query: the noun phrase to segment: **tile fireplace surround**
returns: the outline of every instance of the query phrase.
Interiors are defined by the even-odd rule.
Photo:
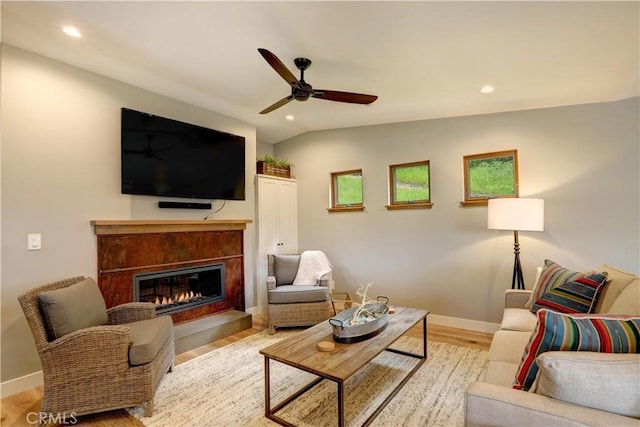
[[[248,220],[95,220],[91,224],[97,237],[98,283],[108,308],[123,303],[134,301],[133,276],[139,273],[146,273],[212,264],[224,264],[225,276],[225,300],[171,314],[175,324],[227,310],[245,311],[244,290],[244,261],[243,234]]]

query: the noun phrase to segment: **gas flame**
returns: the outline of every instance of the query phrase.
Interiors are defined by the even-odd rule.
[[[155,299],[155,305],[157,306],[170,305],[176,303],[186,303],[191,301],[202,297],[202,293],[194,293],[192,290],[187,292],[183,292],[179,294],[172,297],[168,297],[164,296],[161,299],[158,295]]]

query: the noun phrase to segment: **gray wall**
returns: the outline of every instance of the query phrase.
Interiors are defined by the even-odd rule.
[[[460,208],[463,191],[462,156],[508,149],[518,149],[520,196],[545,199],[545,232],[520,232],[521,254],[527,288],[531,288],[537,266],[548,258],[574,269],[596,268],[606,262],[636,274],[640,271],[640,237],[639,118],[638,97],[617,102],[323,131],[309,133],[275,145],[274,153],[294,163],[298,186],[299,249],[323,249],[334,264],[336,288],[354,292],[359,286],[373,281],[372,295],[386,295],[396,304],[423,307],[438,315],[488,322],[500,322],[504,289],[510,287],[513,262],[513,235],[510,231],[486,230],[486,207]],[[434,207],[430,210],[386,211],[388,165],[430,159],[432,200]],[[365,212],[360,213],[327,213],[330,172],[363,168]]]
[[[336,288],[354,291],[360,283],[374,282],[373,293],[391,296],[393,303],[426,307],[438,315],[489,322],[499,321],[504,288],[509,287],[513,257],[511,232],[486,230],[486,208],[459,208],[462,192],[462,155],[515,148],[519,152],[521,196],[543,197],[546,202],[546,230],[541,233],[521,233],[522,257],[528,287],[532,283],[535,267],[548,257],[573,268],[594,268],[606,261],[637,274],[640,268],[638,99],[603,104],[386,125],[310,133],[276,145],[257,144],[255,126],[9,47],[2,46],[1,151],[1,353],[2,382],[38,371],[40,366],[31,335],[15,297],[22,291],[39,284],[74,275],[96,276],[95,236],[88,222],[93,219],[202,219],[200,211],[158,210],[156,198],[119,194],[119,111],[124,106],[243,135],[247,142],[247,201],[229,203],[212,219],[255,219],[253,170],[256,155],[275,154],[294,163],[299,185],[300,248],[323,248],[334,263]],[[423,159],[431,160],[433,210],[387,211],[387,165]],[[366,211],[362,213],[327,214],[329,172],[363,167]],[[255,305],[254,252],[254,224],[250,224],[245,235],[247,308]],[[41,251],[26,251],[27,233],[42,233]]]
[[[157,208],[158,197],[120,195],[120,107],[127,107],[241,135],[246,138],[246,201],[229,201],[212,219],[255,219],[254,186],[256,143],[256,131],[253,125],[164,97],[10,47],[2,46],[2,97],[0,104],[2,119],[2,194],[1,348],[2,382],[41,370],[31,334],[16,299],[18,294],[36,285],[76,275],[96,276],[96,241],[89,221],[95,219],[202,219],[211,212]],[[245,267],[246,307],[254,306],[254,224],[249,224],[245,236]],[[27,251],[27,233],[42,233],[42,251]],[[216,201],[213,207],[218,208],[222,202]]]
[[[256,155],[258,158],[267,155],[273,155],[273,148],[274,148],[273,144],[269,144],[258,142],[256,148]],[[258,137],[259,139],[259,134]]]

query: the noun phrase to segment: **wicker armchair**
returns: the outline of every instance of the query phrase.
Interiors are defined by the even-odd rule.
[[[155,306],[150,303],[128,303],[107,310],[108,324],[80,329],[51,340],[47,331],[39,297],[41,293],[62,289],[86,280],[84,277],[75,277],[31,289],[18,297],[21,306],[33,335],[42,364],[44,381],[44,395],[41,412],[51,414],[80,415],[139,405],[144,406],[144,416],[152,415],[155,390],[164,374],[172,369],[174,361],[173,327],[166,326],[169,321],[163,319],[166,338],[163,343],[157,342],[158,351],[150,362],[134,366],[130,365],[129,354],[132,341],[131,332],[134,328],[126,324],[155,318]]]
[[[330,318],[331,306],[329,283],[331,279],[331,272],[320,277],[314,285],[309,286],[292,284],[296,274],[301,255],[279,255],[267,254],[268,274],[267,280],[268,310],[268,328],[270,334],[274,334],[277,327],[311,326]]]

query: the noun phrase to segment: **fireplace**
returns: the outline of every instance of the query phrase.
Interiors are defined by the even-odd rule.
[[[157,271],[151,273],[133,274],[133,286],[134,302],[151,302],[155,304],[157,314],[166,314],[178,312],[224,300],[225,296],[225,271],[224,264],[213,264],[201,266]]]
[[[134,301],[134,276],[138,275],[150,278],[158,272],[221,265],[225,268],[219,272],[222,277],[220,284],[220,298],[215,298],[210,292],[201,293],[209,298],[206,304],[179,306],[185,310],[168,312],[175,325],[225,311],[233,310],[244,311],[244,256],[243,233],[249,220],[96,220],[92,222],[97,238],[98,266],[98,284],[104,297],[107,308]],[[188,290],[190,299],[191,285],[182,284],[184,294]],[[166,296],[171,296],[175,293],[171,288]],[[193,270],[184,274],[190,277]],[[153,300],[155,304],[155,290]]]

